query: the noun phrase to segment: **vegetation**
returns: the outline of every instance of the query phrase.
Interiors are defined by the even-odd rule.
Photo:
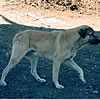
[[[42,7],[46,9],[53,8],[58,9],[56,10],[66,11],[64,10],[69,10],[69,9],[73,11],[77,10],[81,12],[79,13],[92,13],[90,12],[94,13],[92,12],[99,14],[100,14],[100,0],[7,0],[5,1],[18,2],[16,3],[20,2],[21,3],[30,5],[36,7]]]

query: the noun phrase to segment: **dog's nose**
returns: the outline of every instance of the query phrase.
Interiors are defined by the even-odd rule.
[[[99,42],[100,44],[100,40],[98,40]]]
[[[95,45],[98,45],[100,42],[99,38],[98,40],[97,38],[94,42]]]
[[[100,40],[96,37],[95,37],[91,39],[90,38],[89,43],[92,45],[98,45],[100,42]]]

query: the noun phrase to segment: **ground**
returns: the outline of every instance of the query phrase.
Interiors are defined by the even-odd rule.
[[[21,60],[19,64],[17,64],[15,68],[10,71],[5,81],[9,84],[5,87],[0,87],[0,98],[3,99],[55,99],[99,99],[100,97],[100,45],[97,46],[88,46],[84,48],[77,53],[77,55],[74,60],[83,70],[85,74],[85,77],[87,81],[87,84],[82,83],[78,76],[78,74],[63,64],[61,66],[59,79],[60,83],[64,85],[65,87],[66,88],[60,90],[55,88],[52,81],[52,61],[49,60],[44,58],[40,58],[39,61],[37,70],[41,77],[45,78],[48,81],[45,83],[38,83],[32,76],[30,72],[30,63],[24,58]],[[23,8],[19,6],[20,7],[9,6],[5,6],[5,3],[4,3],[0,1],[0,16],[1,14],[0,21],[0,77],[1,75],[3,70],[8,63],[9,59],[8,56],[8,52],[11,50],[12,42],[14,36],[17,32],[22,31],[28,29],[38,30],[45,31],[51,31],[55,29],[66,29],[74,27],[85,24],[91,26],[94,30],[99,31],[100,31],[100,17],[97,15],[86,15],[78,14],[78,12],[70,12],[72,11],[63,12],[59,11],[51,10],[38,9],[27,6]]]

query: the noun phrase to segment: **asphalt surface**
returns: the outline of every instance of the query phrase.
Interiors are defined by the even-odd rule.
[[[0,87],[0,99],[100,99],[100,45],[96,46],[88,46],[84,48],[77,53],[77,55],[74,60],[83,70],[85,74],[85,79],[87,80],[87,84],[82,83],[80,79],[79,78],[78,74],[76,71],[72,70],[63,64],[61,65],[60,72],[59,80],[61,84],[65,86],[65,88],[60,90],[55,88],[55,87],[52,81],[52,61],[49,60],[44,58],[40,58],[38,64],[38,68],[37,68],[39,75],[47,80],[46,83],[40,83],[36,81],[33,77],[30,72],[30,67],[29,69],[30,64],[29,61],[24,58],[10,71],[6,79],[6,81],[8,84],[8,85],[4,87]],[[12,42],[14,35],[20,31],[22,31],[28,29],[38,30],[45,31],[51,31],[54,29],[50,29],[39,27],[41,28],[22,25],[15,23],[4,17],[3,17],[5,20],[6,21],[10,23],[11,24],[0,24],[0,77],[1,75],[3,70],[8,63],[9,59],[7,55],[7,51],[8,52],[11,50]]]

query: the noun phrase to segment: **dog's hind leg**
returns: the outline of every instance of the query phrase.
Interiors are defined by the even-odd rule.
[[[13,46],[12,51],[11,57],[9,63],[8,64],[3,71],[2,76],[0,82],[0,86],[4,86],[7,85],[5,81],[5,79],[9,71],[13,68],[14,68],[14,67],[21,59],[26,53],[28,49],[27,49],[25,45],[20,45],[22,44],[17,41]]]
[[[37,67],[38,59],[39,57],[34,53],[36,52],[30,52],[25,55],[25,56],[31,63],[31,73],[36,80],[40,82],[46,82],[46,80],[39,77],[39,75],[37,73]]]
[[[85,81],[83,70],[71,59],[70,60],[66,60],[64,63],[71,68],[77,71],[79,74],[80,79],[85,83],[86,83],[86,79]]]

